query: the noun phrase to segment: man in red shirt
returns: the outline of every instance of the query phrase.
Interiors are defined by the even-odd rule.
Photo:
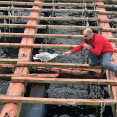
[[[89,49],[88,54],[89,57],[92,63],[91,62],[90,66],[95,66],[101,64],[102,64],[103,67],[108,69],[114,71],[116,76],[117,76],[117,66],[113,65],[115,64],[110,63],[110,60],[113,53],[113,49],[112,46],[106,38],[101,35],[94,33],[93,32],[91,29],[88,28],[84,30],[83,34],[85,39],[82,43],[71,50],[67,52],[64,53],[65,56],[69,56],[68,55],[79,51],[83,49],[83,48],[88,49]],[[100,63],[100,58],[102,59],[102,63]]]

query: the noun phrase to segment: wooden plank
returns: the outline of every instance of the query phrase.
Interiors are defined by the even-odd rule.
[[[100,8],[117,8],[117,5],[116,4],[110,5],[111,4],[108,5],[104,4],[106,5],[97,4],[97,7]]]
[[[25,37],[30,39],[31,38],[61,38],[74,39],[80,39],[78,38],[83,39],[84,39],[84,36],[82,35],[72,35],[58,34],[32,34],[28,33],[30,34],[18,33],[0,33],[0,36],[5,37]],[[117,38],[113,38],[108,36],[105,36],[109,41],[114,42],[112,41],[117,41]]]
[[[64,68],[94,68],[94,66],[92,67],[88,65],[90,64],[84,64],[70,63],[56,63],[42,62],[19,62],[18,61],[17,66],[25,66],[30,67],[28,66],[41,67],[51,67]],[[95,69],[100,69],[101,66],[95,66]]]
[[[28,33],[30,34],[18,33],[0,33],[0,36],[5,37],[24,37],[28,38],[26,37],[31,38],[63,38],[76,39],[80,38],[84,39],[83,35],[72,35],[58,34],[32,34]]]
[[[85,5],[92,7],[96,7],[95,6],[99,7],[112,8],[112,7],[117,8],[117,5],[109,5],[111,4],[107,5],[96,5],[95,3],[91,4],[93,3],[86,3],[88,4],[82,3],[38,3],[28,2],[24,2],[20,1],[22,2],[12,1],[12,4],[15,5],[24,5],[29,6],[36,5],[41,7],[44,6],[62,6],[60,5],[65,6],[69,6],[67,5],[74,6],[80,6],[85,7]],[[0,5],[1,4],[11,5],[11,1],[0,1]],[[114,2],[114,1],[113,0],[113,2]]]
[[[58,77],[58,74],[50,74],[44,73],[46,74],[0,74],[0,77],[3,77],[1,78],[6,77],[30,77],[37,78],[35,77],[42,78],[53,78]]]
[[[74,6],[85,6],[85,3],[40,3],[36,2],[38,3],[28,2],[24,2],[20,1],[22,2],[12,1],[12,4],[15,5],[25,5],[30,6],[34,5],[42,7],[43,6],[61,6],[59,5],[65,6],[69,6],[67,5]],[[6,5],[10,4],[11,6],[11,2],[9,1],[0,1],[0,4],[6,4]],[[92,7],[97,5],[95,3],[91,4],[93,3],[87,3],[87,6],[92,6]]]
[[[22,19],[29,20],[27,19],[31,20],[29,19],[36,20],[45,20],[49,21],[47,20],[54,21],[59,21],[57,20],[62,21],[87,21],[85,20],[92,21],[98,21],[101,19],[95,18],[87,18],[89,19],[85,18],[81,18],[71,17],[73,18],[67,17],[62,18],[64,17],[41,17],[27,16],[8,16],[0,15],[0,19],[19,19],[17,18]],[[105,22],[110,21],[110,20],[105,21],[104,19],[103,19]],[[116,18],[115,21],[117,21]],[[111,18],[111,20],[112,20],[112,19]]]
[[[94,73],[94,77],[96,78],[100,78],[101,77],[100,74],[100,69],[95,69],[95,67],[92,69],[78,68],[73,68],[75,69],[71,68],[66,68],[68,69],[64,68],[58,68],[52,67],[54,68],[46,69],[45,67],[35,67],[37,68],[34,67],[34,70],[33,68],[29,70],[31,71],[34,71],[36,69],[39,73],[43,73],[44,72],[45,75],[44,76],[48,73],[46,73],[45,74],[46,70],[49,70],[50,73],[53,73],[53,75],[56,74],[74,75],[76,76],[80,75],[84,75],[88,74],[89,78],[91,74],[89,76],[89,72],[93,72]],[[35,74],[30,74],[24,75],[20,74],[22,75],[18,75],[8,74],[9,75],[5,74],[0,74],[0,77],[11,77],[9,76],[16,77],[20,77],[20,76],[24,77],[28,76],[27,77],[33,76],[31,77],[35,77],[39,75],[39,76],[40,78],[41,76],[40,75],[44,75],[42,74],[38,75],[40,74],[33,73]]]
[[[22,82],[37,83],[58,83],[73,84],[93,84],[98,85],[96,84],[103,85],[117,85],[117,80],[113,80],[101,79],[83,79],[77,78],[79,79],[67,78],[49,78],[51,77],[45,78],[41,78],[27,77],[23,77],[19,76],[21,77],[12,77],[12,82]]]
[[[11,64],[0,64],[0,67],[3,68],[8,68],[6,67],[11,68],[15,67],[15,65]]]
[[[40,44],[31,44],[25,45],[27,44],[12,43],[0,43],[0,47],[15,47],[19,48],[17,47],[26,48],[32,48],[30,47],[35,48],[41,48],[41,46],[45,47],[46,48],[52,48],[55,49],[53,48],[60,49],[71,49],[77,46],[78,45],[70,45],[56,44],[42,44],[44,45]],[[22,62],[22,59],[19,59],[19,62],[21,60]],[[4,60],[6,59],[1,59],[1,61]],[[14,60],[15,62],[15,59],[11,59]],[[7,58],[6,61],[8,60]],[[25,59],[24,58],[24,60],[25,60]],[[17,59],[17,61],[18,61],[18,60]]]
[[[69,3],[76,2],[77,3],[81,2],[85,2],[82,0],[78,0],[80,1],[76,0],[69,0]],[[91,3],[94,4],[92,3],[96,1],[94,0],[85,0],[86,3]],[[66,0],[55,0],[58,2],[66,2]],[[53,2],[53,0],[44,0],[44,2]],[[97,1],[106,2],[108,1],[106,0],[96,0]],[[117,1],[115,0],[111,0],[112,2],[117,3]],[[29,0],[32,1],[34,0]]]
[[[0,27],[4,27],[17,28],[27,28],[25,27],[29,28],[33,28],[46,29],[47,27],[48,26],[48,29],[78,29],[83,30],[87,27],[85,26],[77,26],[65,25],[34,25],[22,24],[18,25],[20,24],[8,24],[0,23]],[[101,30],[101,27],[99,26],[89,26],[91,29],[96,30]],[[108,30],[106,31],[110,30],[108,31],[112,30],[116,31],[117,29],[115,28],[111,28],[109,29],[102,29],[104,30]]]
[[[6,62],[4,61],[8,62],[15,63],[19,61],[28,61],[25,59],[0,59],[0,62]]]
[[[14,11],[34,11],[34,12],[71,12],[74,13],[74,12],[88,12],[88,13],[97,13],[98,11],[99,13],[103,13],[103,12],[100,12],[98,10],[85,10],[85,9],[79,9],[78,11],[77,9],[40,9],[40,8],[21,8],[21,7],[0,7],[0,10],[11,10],[11,11],[14,10]],[[108,13],[108,11],[106,13]],[[111,12],[113,14],[113,12]],[[109,12],[110,15],[110,12]],[[105,12],[104,13],[105,13]]]
[[[41,48],[41,46],[46,47],[44,48],[58,49],[72,49],[77,46],[79,45],[71,45],[57,44],[42,44],[44,45],[38,44],[28,44],[28,45],[16,43],[0,43],[0,47],[14,47],[19,48],[17,47],[26,48],[32,48],[30,47],[35,48]],[[5,61],[6,60],[6,62],[10,60],[13,61],[28,61],[26,59],[22,60],[24,59],[18,59],[20,60],[15,59],[0,59],[0,61]],[[117,48],[113,48],[114,52],[117,52]]]
[[[0,23],[0,27],[4,27],[17,28],[33,28],[46,29],[47,25],[34,25],[20,24],[21,25],[17,24],[8,24]],[[85,26],[77,26],[63,25],[48,25],[48,29],[78,29],[83,30],[87,27]],[[89,28],[91,28],[93,30],[102,30],[104,32],[113,32],[117,31],[117,28],[106,28],[98,26],[89,26]]]
[[[35,3],[33,2],[27,2],[19,1],[21,2],[15,1],[10,2],[12,1],[0,1],[0,4],[4,4],[9,5],[13,4],[14,5],[33,5]],[[36,5],[38,5],[37,3]]]
[[[1,60],[0,61],[0,62],[5,63],[7,63],[12,64],[10,63],[15,64],[16,64],[17,67],[32,67],[30,66],[37,67],[56,67],[59,68],[57,67],[62,68],[95,68],[88,65],[90,64],[83,64],[69,63],[58,63],[44,62],[22,62],[17,59],[3,59]],[[102,66],[95,66],[96,69],[100,68]],[[16,63],[17,61],[17,65]]]
[[[6,96],[0,95],[0,103],[12,102],[13,103],[31,103],[36,104],[34,103],[41,104],[45,104],[60,105],[80,105],[95,106],[99,106],[102,104],[100,103],[105,103],[105,106],[108,106],[113,105],[117,103],[117,100],[109,99],[105,99],[104,101],[100,99],[70,99],[54,98],[42,98],[26,97],[18,97]]]
[[[29,17],[25,16],[8,16],[0,15],[0,19],[22,19],[29,20],[27,19],[38,20],[42,20],[49,21],[47,20],[54,21],[59,21],[57,20],[62,21],[87,21],[85,20],[92,21],[98,21],[99,22],[100,20],[100,23],[106,23],[113,22],[117,22],[117,19],[108,19],[102,18],[104,19],[94,18],[87,18],[89,19],[85,18],[79,18],[71,17],[73,18],[67,17],[62,18],[64,17],[39,17],[27,16]]]
[[[78,13],[83,12],[92,13],[105,14],[113,14],[114,15],[115,14],[116,16],[117,12],[115,11],[106,11],[94,10],[90,10],[86,9],[88,10],[82,9],[77,9],[79,10],[75,9],[47,9],[33,8],[24,8],[18,7],[20,8],[16,7],[0,7],[0,10],[9,10],[13,11],[11,10],[18,11],[28,11],[41,12],[59,12],[59,13],[63,12],[61,13],[65,12],[76,13],[77,12]]]

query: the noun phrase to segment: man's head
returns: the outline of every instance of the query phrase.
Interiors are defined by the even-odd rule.
[[[89,28],[85,29],[83,32],[84,38],[88,40],[91,39],[92,39],[93,35],[93,31]]]

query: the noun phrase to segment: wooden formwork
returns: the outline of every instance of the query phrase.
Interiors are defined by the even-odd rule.
[[[114,53],[112,59],[114,60],[111,62],[117,65],[117,48],[115,47],[115,43],[117,39],[112,36],[112,32],[117,32],[117,28],[111,28],[108,23],[117,23],[117,19],[108,19],[107,14],[115,15],[117,14],[116,10],[115,12],[110,11],[106,11],[105,8],[117,8],[117,0],[110,0],[114,5],[107,5],[103,3],[108,1],[106,0],[85,0],[86,3],[83,3],[83,0],[56,0],[56,3],[53,3],[53,0],[44,0],[43,2],[40,0],[30,0],[30,2],[12,1],[0,1],[0,5],[11,5],[11,7],[0,7],[0,10],[8,11],[12,12],[13,11],[30,11],[30,16],[24,16],[2,15],[1,14],[0,19],[10,20],[14,19],[18,19],[27,20],[27,24],[12,24],[0,23],[1,28],[7,27],[8,28],[24,28],[24,33],[14,33],[0,32],[0,36],[5,38],[10,37],[15,37],[16,40],[18,36],[22,38],[21,43],[0,43],[0,47],[15,47],[19,48],[18,59],[0,59],[0,67],[8,67],[15,68],[14,74],[0,74],[0,77],[5,78],[9,78],[10,76],[11,81],[8,88],[6,95],[0,95],[0,102],[5,103],[0,114],[0,117],[5,117],[6,112],[11,117],[19,116],[20,111],[22,103],[34,103],[45,104],[78,105],[88,105],[99,106],[102,101],[101,99],[62,99],[42,98],[22,97],[25,90],[25,83],[56,83],[79,84],[94,84],[107,85],[110,87],[111,99],[104,99],[105,104],[113,107],[113,113],[114,117],[116,116],[117,112],[116,113],[117,93],[117,81],[115,76],[112,71],[107,72],[107,79],[84,79],[78,78],[79,79],[74,79],[66,78],[68,79],[60,78],[58,79],[57,77],[59,73],[71,73],[75,75],[81,73],[85,74],[89,71],[92,70],[96,72],[96,76],[99,77],[101,67],[91,67],[87,64],[65,63],[53,63],[31,62],[30,56],[33,48],[41,48],[41,44],[33,44],[35,38],[58,38],[75,39],[79,39],[79,38],[83,40],[83,35],[78,35],[56,34],[38,34],[36,33],[38,29],[46,29],[48,26],[48,29],[71,29],[84,30],[87,26],[82,26],[60,25],[42,25],[38,24],[38,20],[53,21],[93,21],[97,22],[100,26],[89,26],[91,29],[99,31],[103,35],[110,41],[114,49]],[[66,17],[41,17],[40,14],[42,12],[64,12],[64,13],[68,12],[75,13],[85,12],[90,13],[94,13],[98,16],[94,18],[80,18],[70,17],[72,18]],[[41,70],[47,67],[51,67],[51,71],[55,71],[55,74],[48,74],[46,73],[42,75],[40,74],[29,74],[28,67],[34,67]],[[59,5],[66,6],[70,5],[78,7],[80,6],[85,7],[93,7],[96,8],[92,10],[84,9],[47,9],[42,6],[47,6],[54,7]],[[72,49],[77,45],[72,45],[50,44],[42,44],[46,48],[67,49]],[[28,8],[21,8],[15,7],[12,5],[24,5]],[[84,71],[80,69],[87,69]]]

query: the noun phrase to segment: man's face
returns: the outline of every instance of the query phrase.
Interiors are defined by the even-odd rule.
[[[90,38],[91,40],[91,34],[87,34],[85,31],[83,34],[85,39],[89,40]]]

